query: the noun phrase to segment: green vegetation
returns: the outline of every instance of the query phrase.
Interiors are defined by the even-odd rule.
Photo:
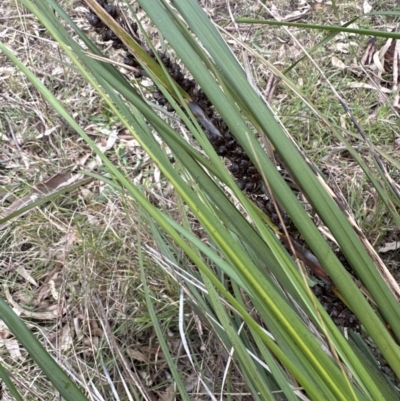
[[[9,200],[0,217],[1,249],[5,267],[0,314],[4,343],[9,353],[0,354],[0,376],[15,399],[57,399],[57,392],[66,400],[219,399],[292,400],[398,400],[400,371],[400,289],[394,277],[397,266],[394,257],[382,261],[374,250],[396,242],[400,220],[399,212],[396,109],[395,94],[376,100],[367,73],[353,60],[362,58],[361,45],[372,35],[397,39],[398,34],[372,28],[397,15],[372,13],[359,19],[360,11],[336,4],[309,9],[313,19],[305,25],[285,22],[276,7],[269,10],[257,3],[236,10],[222,9],[223,20],[216,26],[196,0],[173,1],[174,10],[165,0],[139,0],[133,7],[121,2],[123,12],[138,23],[145,49],[161,50],[180,61],[209,99],[259,173],[281,223],[278,228],[239,187],[224,160],[213,147],[193,111],[190,95],[94,0],[86,2],[136,57],[146,77],[138,82],[114,60],[113,48],[103,55],[105,46],[89,28],[81,8],[73,14],[71,4],[49,0],[18,0],[19,17],[48,45],[52,56],[35,61],[39,46],[19,55],[16,37],[9,37],[0,44],[11,102],[0,110],[1,123],[12,135],[5,148],[7,166],[1,194]],[[328,281],[337,297],[354,313],[361,330],[339,328],[309,287],[322,280]],[[325,275],[310,275],[311,266],[300,256],[300,248],[313,253]],[[153,102],[156,85],[175,110],[169,113]],[[275,90],[258,92],[271,78],[275,74]],[[237,31],[227,29],[233,11]],[[378,76],[386,84],[396,73],[391,74]],[[281,214],[286,214],[291,223],[287,225]],[[236,57],[243,57],[245,70]],[[339,19],[353,22],[342,26]]]

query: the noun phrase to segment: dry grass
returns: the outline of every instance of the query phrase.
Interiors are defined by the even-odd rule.
[[[13,222],[1,232],[1,272],[3,283],[2,296],[8,299],[45,346],[85,390],[90,400],[110,400],[114,389],[121,399],[144,396],[148,399],[173,400],[175,391],[166,360],[160,349],[144,297],[137,250],[138,237],[142,245],[155,247],[149,227],[141,220],[138,205],[102,184],[94,182],[41,207]],[[46,32],[17,2],[1,6],[6,26],[1,39],[27,66],[33,70],[67,107],[76,120],[101,147],[114,135],[119,138],[110,148],[107,155],[160,207],[167,207],[172,212],[176,206],[171,190],[136,142],[118,125],[90,87],[73,69]],[[15,200],[29,194],[34,187],[56,174],[82,166],[88,169],[101,169],[91,152],[75,132],[69,130],[27,81],[4,56],[0,55],[2,77],[0,119],[3,146],[0,152],[2,173],[2,209],[7,210]],[[177,286],[156,264],[153,258],[144,252],[146,273],[158,319],[189,392],[200,400],[204,391],[183,350],[178,328]],[[3,327],[1,361],[13,377],[25,400],[54,400],[59,398],[52,387],[7,330]],[[187,335],[190,339],[191,350],[205,376],[217,392],[225,361],[224,350],[188,310]],[[67,1],[61,3],[71,14],[76,22],[98,41],[85,20],[84,8],[75,8],[76,2]],[[246,398],[241,381],[236,380],[232,390]],[[5,390],[4,399],[10,399]]]
[[[25,215],[0,232],[2,297],[8,299],[47,348],[82,386],[92,400],[113,399],[113,386],[124,400],[128,393],[140,400],[142,391],[152,400],[172,400],[174,391],[170,373],[154,332],[145,301],[140,274],[137,248],[138,240],[152,248],[157,248],[149,226],[141,218],[140,210],[133,201],[97,182],[93,182]],[[29,194],[34,186],[56,174],[80,165],[94,167],[95,161],[86,145],[57,116],[25,78],[4,55],[0,54],[0,155],[1,209],[5,209],[15,200]],[[79,124],[102,146],[115,134],[120,138],[108,150],[108,156],[162,208],[177,209],[173,195],[146,156],[115,122],[93,91],[68,63],[48,34],[18,3],[11,0],[0,5],[1,24],[0,35],[2,41],[62,100]],[[308,156],[319,164],[333,185],[342,191],[369,238],[377,247],[396,238],[398,233],[385,213],[376,193],[371,190],[362,172],[345,151],[337,150],[339,144],[293,94],[278,84],[272,98],[273,106],[294,138],[303,146]],[[397,117],[388,103],[377,105],[376,94],[369,90],[351,88],[350,82],[368,82],[356,64],[362,56],[365,38],[341,37],[315,53],[312,57],[349,105],[373,142],[396,156]],[[208,399],[198,381],[198,377],[184,353],[178,329],[178,290],[174,281],[145,253],[145,266],[158,318],[193,399]],[[324,36],[319,32],[301,30],[242,26],[239,36],[282,71],[303,53],[293,36],[308,50]],[[52,387],[3,326],[0,360],[11,374],[26,400],[58,400]],[[227,359],[218,342],[188,309],[187,336],[202,373],[217,394]],[[353,129],[326,83],[306,59],[288,75],[335,125]],[[225,1],[203,1],[210,15],[233,33],[238,33],[228,24],[231,15],[271,17],[257,1],[231,2],[229,11]],[[314,23],[337,23],[331,5],[315,2],[303,18]],[[266,89],[270,74],[257,58],[244,55],[248,71],[262,92]],[[283,17],[305,9],[295,2],[267,3],[270,12]],[[233,399],[247,400],[247,390],[233,368],[229,380]],[[80,26],[90,31],[78,2],[62,1],[62,5]],[[361,2],[348,2],[338,8],[342,19],[358,14]],[[340,69],[331,62],[335,55],[349,68]],[[398,269],[394,250],[387,261],[393,269]],[[237,44],[231,43],[239,58],[243,56]],[[378,28],[384,20],[376,18],[373,22]]]

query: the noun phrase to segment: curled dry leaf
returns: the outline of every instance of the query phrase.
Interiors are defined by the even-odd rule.
[[[368,65],[372,64],[373,60],[373,57],[376,51],[376,37],[371,37],[368,42],[367,45],[367,47],[361,60],[361,64],[364,65]]]
[[[102,130],[102,133],[106,135],[107,139],[106,143],[104,144],[103,142],[97,143],[97,145],[101,152],[105,152],[112,148],[115,144],[118,138],[118,131],[116,130],[108,131],[110,130]],[[102,161],[99,156],[96,156],[96,161],[97,165],[102,165]]]
[[[36,287],[38,287],[38,284],[33,278],[30,274],[23,266],[19,266],[17,269],[18,274],[24,278],[27,281]]]
[[[379,51],[375,51],[372,58],[372,62],[369,66],[373,71],[372,80],[376,85],[377,87],[381,86],[382,75],[388,73],[392,75],[392,83],[391,88],[387,88],[390,93],[395,93],[391,106],[398,110],[400,109],[400,98],[398,94],[399,76],[400,50],[400,41],[389,38]],[[363,63],[367,64],[370,59],[370,55],[375,47],[375,43],[371,39],[368,43],[367,49],[361,61]],[[380,90],[379,103],[383,103],[387,101],[387,97],[383,95],[384,90]],[[387,87],[387,78],[385,81]]]

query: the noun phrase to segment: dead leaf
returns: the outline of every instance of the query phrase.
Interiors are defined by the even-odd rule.
[[[3,346],[6,339],[7,339],[13,336],[6,325],[1,319],[0,321],[0,346]]]
[[[15,201],[0,214],[0,220],[45,196],[53,193],[61,189],[73,184],[82,179],[82,175],[78,174],[73,174],[69,173],[60,173],[53,176],[47,180],[43,182],[38,184],[31,194],[19,199]],[[2,230],[10,224],[11,220],[7,221],[7,222],[0,224],[0,230]],[[26,213],[26,212],[20,215],[20,216]]]
[[[60,189],[69,185],[73,183],[77,180],[76,176],[69,172],[65,173],[60,173],[56,174],[47,180],[41,183],[36,186],[35,192],[41,193],[42,195],[46,195],[51,193],[55,190]]]
[[[185,389],[189,392],[191,392],[195,390],[198,387],[199,383],[199,377],[195,374],[194,373],[188,376],[187,376],[184,382]]]
[[[63,75],[65,73],[64,69],[60,66],[58,66],[54,68],[51,73],[52,76],[57,75]]]
[[[377,87],[373,85],[361,82],[352,82],[348,84],[349,89],[350,88],[362,88],[375,90],[379,90],[380,92],[387,93],[392,93],[392,90],[387,88],[381,87]]]
[[[375,54],[376,50],[376,37],[371,37],[368,42],[367,45],[367,47],[363,56],[361,60],[361,64],[364,65],[370,65],[373,61],[373,55]]]
[[[18,274],[20,274],[25,280],[29,282],[36,287],[38,287],[38,284],[33,278],[30,274],[23,266],[19,266],[17,269]]]
[[[49,136],[58,129],[61,128],[58,126],[53,127],[48,129],[46,129],[42,132],[38,131],[41,132],[35,137],[38,139],[40,139],[44,137]],[[39,126],[38,129],[39,131]]]
[[[56,286],[56,282],[54,280],[50,280],[48,284],[52,295],[55,300],[58,301],[59,299],[59,291],[57,287]]]
[[[85,334],[82,327],[81,321],[84,320],[84,317],[80,315],[79,315],[73,319],[73,323],[75,332],[76,333],[77,341],[81,341]]]
[[[283,19],[285,21],[291,22],[300,20],[301,19],[306,16],[307,16],[311,13],[311,9],[309,8],[305,8],[307,9],[301,10],[303,11],[297,10],[285,16]]]
[[[0,67],[0,81],[3,80],[7,80],[10,76],[14,76],[16,72],[15,69],[16,68],[8,67]]]
[[[381,253],[383,253],[399,249],[400,247],[400,242],[391,242],[386,244],[378,250]]]
[[[338,43],[336,44],[336,48],[339,52],[348,54],[350,50],[349,48],[352,47],[358,47],[358,44],[354,42],[347,42],[345,43]]]
[[[343,129],[347,129],[347,124],[346,122],[347,114],[342,114],[340,117],[340,125]]]
[[[4,218],[22,208],[35,201],[39,198],[39,194],[34,193],[33,194],[26,196],[15,201],[0,214],[0,219]],[[7,227],[10,223],[10,221],[8,221],[0,225],[0,230],[1,230]]]
[[[61,269],[61,266],[56,266],[55,269],[48,274],[47,277],[42,285],[37,298],[37,302],[39,303],[48,296],[51,292],[50,281],[55,281]]]
[[[346,67],[346,66],[341,60],[336,57],[333,56],[331,60],[333,66],[338,68],[341,69],[345,69]]]
[[[131,358],[141,362],[148,363],[150,362],[150,360],[148,356],[137,350],[135,350],[131,348],[127,348],[126,351],[129,357],[131,357]]]
[[[19,315],[27,317],[38,320],[54,320],[58,318],[65,313],[65,308],[61,308],[57,305],[54,305],[54,307],[49,307],[49,311],[39,312],[34,312],[23,308],[16,302],[15,302],[8,289],[5,287],[4,289],[7,300],[18,313]]]
[[[50,248],[49,257],[50,260],[54,258],[59,262],[63,262],[66,256],[66,255],[76,241],[77,239],[77,233],[75,229],[70,228],[70,231],[65,235],[55,244]]]
[[[61,331],[60,340],[59,342],[61,350],[65,351],[71,349],[71,348],[73,344],[73,332],[68,324],[64,325]]]
[[[371,12],[371,11],[373,7],[369,4],[367,0],[365,0],[363,4],[363,12],[366,14],[370,12]]]
[[[118,138],[118,131],[116,130],[108,131],[110,130],[103,130],[103,132],[107,137],[107,141],[105,145],[101,143],[97,143],[97,145],[101,152],[105,152],[112,148],[116,142]],[[102,161],[100,157],[96,155],[96,161],[98,165],[102,165]]]
[[[160,391],[159,395],[160,393],[159,401],[173,401],[176,397],[176,385],[175,383],[171,383],[166,389],[165,392],[161,393]]]
[[[277,21],[281,21],[282,19],[281,15],[280,15],[278,7],[275,5],[273,3],[270,9],[270,13],[272,17],[273,16]]]
[[[385,44],[380,50],[375,53],[373,57],[374,65],[380,74],[385,72],[384,65],[384,58],[386,53],[392,45],[393,39],[391,38],[387,40]]]
[[[20,347],[18,342],[16,339],[12,338],[13,339],[7,339],[4,344],[10,355],[12,359],[17,360],[21,360],[23,359]]]

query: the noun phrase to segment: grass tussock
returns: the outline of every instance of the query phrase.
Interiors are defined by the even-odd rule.
[[[117,393],[121,400],[130,399],[173,400],[176,392],[166,357],[161,349],[147,305],[140,267],[144,266],[153,306],[161,329],[191,399],[210,400],[204,382],[217,398],[224,384],[224,396],[236,400],[251,400],[251,393],[227,349],[223,348],[216,333],[210,330],[191,307],[185,305],[184,334],[180,326],[180,278],[175,276],[158,253],[161,241],[155,240],[154,229],[138,203],[98,181],[92,181],[87,185],[73,190],[9,223],[0,233],[0,255],[1,297],[8,301],[46,348],[85,391],[90,400],[107,400]],[[246,72],[262,95],[270,98],[271,107],[310,160],[314,161],[327,178],[329,185],[346,199],[358,224],[377,250],[398,239],[398,229],[360,167],[349,155],[348,151],[296,94],[277,81],[273,92],[268,89],[271,73],[259,59],[259,54],[282,72],[321,40],[325,34],[311,30],[244,25],[235,27],[231,22],[232,17],[283,18],[300,13],[305,20],[317,24],[335,24],[359,14],[359,2],[338,3],[338,16],[331,4],[318,2],[306,7],[294,2],[264,3],[247,0],[228,6],[222,1],[202,1],[209,15],[223,28],[257,51],[258,55],[248,55],[238,43],[226,36],[236,55],[246,67]],[[198,226],[193,216],[185,211],[178,196],[140,146],[117,120],[92,88],[70,64],[51,37],[28,11],[15,1],[0,5],[1,39],[19,58],[62,102],[84,131],[104,150],[111,161],[135,183],[152,203],[189,226],[208,244],[209,238]],[[64,171],[84,167],[97,172],[107,170],[75,131],[70,129],[4,54],[0,54],[0,179],[1,211],[32,192],[35,186]],[[366,37],[339,34],[335,39],[311,54],[287,75],[333,126],[337,127],[368,163],[374,164],[370,153],[361,151],[365,145],[332,91],[329,82],[346,102],[373,145],[395,159],[398,153],[397,114],[390,101],[381,102],[376,91],[363,87],[355,89],[353,82],[371,82],[360,63],[366,43]],[[0,331],[1,340],[0,359],[26,400],[55,400],[59,396],[4,325]],[[108,47],[90,30],[83,5],[74,1],[59,2],[78,25],[104,49]],[[384,252],[385,264],[398,276],[398,249]],[[359,22],[360,27],[379,28],[388,20],[377,17]],[[162,113],[163,118],[182,131],[188,140],[193,139],[172,114]],[[170,252],[178,266],[190,264],[185,255],[171,246]],[[390,164],[389,173],[394,180],[398,179],[398,169]],[[151,88],[142,83],[141,91],[150,99]],[[149,33],[156,37],[155,28],[149,25]],[[3,399],[11,399],[5,388]],[[386,1],[382,6],[389,8],[394,5]],[[315,68],[313,62],[323,71],[323,75]],[[188,357],[185,341],[191,353]]]

